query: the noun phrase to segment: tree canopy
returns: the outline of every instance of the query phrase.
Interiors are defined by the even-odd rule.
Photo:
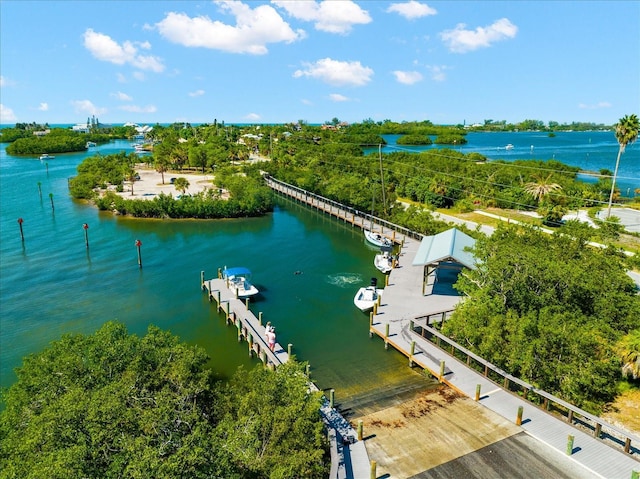
[[[614,347],[621,337],[640,327],[640,298],[637,294],[632,280],[627,276],[621,255],[613,250],[600,251],[586,246],[586,239],[576,227],[571,234],[557,233],[549,235],[532,228],[503,227],[497,229],[492,236],[478,239],[474,251],[479,265],[461,276],[456,287],[468,296],[456,310],[451,320],[445,323],[444,331],[457,341],[514,375],[586,409],[596,412],[616,395],[616,379],[621,377],[620,357]]]
[[[122,324],[110,321],[93,335],[67,335],[40,353],[28,356],[17,370],[18,381],[5,394],[5,408],[0,415],[0,478],[149,478],[314,478],[324,477],[325,444],[319,411],[321,400],[319,393],[309,393],[302,365],[292,360],[274,372],[259,366],[247,373],[241,369],[228,385],[215,381],[213,372],[206,367],[209,358],[202,348],[184,343],[170,333],[151,326],[144,337],[131,336]]]

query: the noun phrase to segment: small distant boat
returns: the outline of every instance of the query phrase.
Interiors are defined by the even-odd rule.
[[[506,150],[512,150],[514,147],[514,145],[512,144],[507,144],[505,147]]]
[[[393,257],[389,253],[389,252],[385,250],[375,255],[374,260],[374,264],[377,269],[384,274],[389,273],[393,268]]]
[[[376,233],[370,230],[364,230],[364,234],[367,241],[374,245],[379,247],[384,248],[392,247],[393,245],[392,241],[388,238],[378,233]]]
[[[55,156],[45,153],[41,155],[40,155],[39,159],[42,160],[50,160],[55,158]]]
[[[258,294],[259,290],[251,283],[252,273],[248,268],[242,267],[227,268],[225,267],[222,273],[222,278],[226,281],[229,288],[236,293],[238,298],[244,298]]]
[[[370,286],[360,288],[354,297],[354,302],[355,306],[363,312],[367,312],[373,309],[374,306],[383,293],[383,289],[377,288],[377,278],[372,278]]]
[[[97,146],[97,143],[91,141],[87,141],[85,147],[86,145],[86,148],[94,147]]]

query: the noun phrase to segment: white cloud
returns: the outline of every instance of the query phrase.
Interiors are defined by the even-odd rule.
[[[441,82],[446,80],[446,75],[445,71],[450,68],[448,67],[443,65],[439,66],[437,65],[433,65],[427,67],[431,73],[431,76],[432,80]]]
[[[587,104],[581,103],[577,106],[581,109],[591,109],[589,110],[596,109],[611,108],[612,104],[608,102],[602,101],[595,104]]]
[[[359,61],[347,62],[339,61],[329,58],[325,58],[313,63],[304,63],[305,69],[298,70],[293,73],[294,78],[309,77],[318,79],[330,85],[339,86],[347,85],[352,86],[363,86],[369,82],[374,72],[371,68],[362,66]]]
[[[13,123],[17,121],[17,116],[16,116],[11,108],[9,108],[2,104],[0,104],[0,123],[4,124],[7,123]]]
[[[49,107],[47,103],[45,102],[41,102],[37,109],[40,111],[48,111],[49,109]]]
[[[410,20],[423,17],[437,14],[437,10],[427,5],[414,0],[404,3],[393,3],[386,11],[390,13],[395,12]]]
[[[205,94],[205,91],[201,89],[197,90],[192,92],[190,92],[187,94],[191,97],[197,97],[201,96]]]
[[[140,55],[137,50],[140,48],[147,50],[151,47],[148,42],[140,42],[134,43],[127,40],[121,45],[107,35],[93,31],[92,29],[87,29],[84,34],[84,45],[91,53],[97,59],[120,65],[128,64],[136,68],[144,70],[149,70],[158,73],[162,72],[165,68],[161,60],[157,57],[146,55]]]
[[[228,12],[235,17],[236,25],[230,25],[217,21],[212,21],[208,16],[201,16],[192,18],[183,13],[170,12],[156,26],[160,34],[169,41],[188,47],[200,47],[225,51],[233,53],[247,53],[257,55],[267,54],[267,43],[290,43],[304,38],[305,34],[303,30],[293,31],[272,6],[266,5],[261,5],[253,9],[249,6],[240,2],[225,1],[218,3],[223,11]]]
[[[100,115],[108,111],[104,108],[100,108],[95,106],[91,101],[87,100],[75,100],[71,102],[75,109],[75,113],[82,113],[92,115]]]
[[[330,0],[325,0],[320,2],[305,0],[285,0],[283,1],[272,1],[273,4],[285,10],[288,14],[297,19],[305,21],[313,21],[316,29],[321,31],[344,34],[352,30],[353,25],[370,23],[372,20],[368,12],[351,0],[342,0],[338,1]]]
[[[330,93],[329,97],[332,101],[337,102],[344,102],[349,101],[349,98],[343,95],[335,93],[331,94]]]
[[[478,27],[474,30],[467,30],[465,24],[458,24],[454,29],[441,32],[440,37],[444,43],[448,46],[449,50],[456,53],[463,53],[481,48],[489,47],[496,42],[515,37],[519,28],[513,24],[506,18],[502,18],[487,27]]]
[[[256,121],[261,119],[261,117],[259,114],[255,113],[250,113],[245,116],[246,121],[247,120],[252,121]]]
[[[125,93],[118,91],[119,92],[111,93],[111,96],[116,98],[121,101],[131,101],[133,100],[131,96],[130,96]]]
[[[413,71],[392,71],[393,74],[398,82],[402,84],[411,85],[420,81],[424,78],[419,72]]]
[[[8,78],[0,75],[0,87],[4,87],[13,86],[15,85],[15,82],[14,82]]]
[[[133,113],[154,113],[158,110],[155,106],[151,105],[145,106],[143,107],[135,105],[123,105],[118,107],[121,110]]]

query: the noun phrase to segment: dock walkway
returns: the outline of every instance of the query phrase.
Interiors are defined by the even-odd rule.
[[[390,345],[409,358],[409,366],[419,366],[464,395],[477,400],[489,409],[521,426],[527,433],[561,452],[593,472],[609,479],[629,479],[640,470],[639,451],[640,439],[616,428],[583,411],[504,373],[502,385],[489,378],[487,363],[484,375],[469,366],[472,353],[468,353],[466,364],[455,357],[453,346],[450,354],[417,331],[434,331],[432,325],[447,318],[461,298],[451,294],[437,294],[433,283],[424,277],[424,267],[411,265],[421,241],[422,235],[266,176],[267,184],[276,191],[362,229],[369,228],[393,240],[400,248],[399,265],[389,273],[380,304],[371,312],[369,332],[383,339],[385,348]],[[568,411],[567,420],[552,414],[547,409],[550,401]],[[521,397],[508,389],[509,381],[530,386]],[[536,394],[544,400],[543,408],[525,399],[527,393]],[[479,390],[484,392],[476,399]],[[353,477],[368,477],[358,474]]]

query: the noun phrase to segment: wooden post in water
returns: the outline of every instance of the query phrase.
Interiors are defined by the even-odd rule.
[[[201,287],[204,291],[205,288],[204,273],[204,272],[205,271],[201,270],[200,275],[200,283]]]
[[[385,345],[385,349],[388,349],[388,344],[389,330],[390,326],[388,322],[385,326],[385,339],[384,337]]]
[[[237,334],[237,338],[238,342],[241,342],[242,338],[242,324],[240,319],[238,318],[236,318]]]
[[[248,341],[249,357],[253,357],[253,335],[250,333],[248,333],[247,336]]]
[[[245,305],[247,310],[251,309],[249,307],[250,300],[248,296],[245,301]]]
[[[440,360],[440,365],[439,378],[439,382],[443,382],[443,379],[445,371],[445,362],[444,360]]]
[[[517,415],[515,424],[519,426],[521,426],[522,422],[523,410],[523,406],[519,406],[517,411]]]
[[[38,189],[40,198],[42,201],[42,193],[41,186],[41,182],[38,182]]]
[[[56,209],[54,207],[53,197],[53,193],[49,193],[50,201],[52,209],[52,210]]]
[[[87,223],[84,223],[83,226],[85,237],[85,244],[87,249],[89,248],[88,235],[88,229],[89,227]]]
[[[262,361],[265,365],[266,367],[267,359],[267,354],[265,350],[261,350],[260,357]]]
[[[263,312],[259,312],[258,319],[259,325],[262,326],[262,320]]]
[[[288,352],[288,360],[291,360],[292,354],[292,343],[288,343],[287,354]]]
[[[221,268],[218,268],[217,276],[219,280],[220,279],[222,278],[222,272]]]
[[[359,421],[358,419],[357,430],[357,437],[358,441],[362,441],[363,439],[363,421],[361,418]]]
[[[413,367],[413,356],[415,352],[415,342],[413,339],[411,342],[410,348],[409,363],[409,367]]]
[[[21,239],[21,240],[24,244],[24,242],[23,226],[22,225],[24,220],[22,218],[18,218],[17,223],[18,221],[20,231]]]
[[[373,312],[370,312],[369,317],[369,337],[371,338],[373,335],[372,324],[373,326]]]
[[[330,408],[334,408],[335,396],[335,389],[331,388],[330,391],[329,406]]]
[[[142,268],[141,249],[142,242],[139,240],[135,240],[135,246],[137,247],[138,259],[138,264],[140,269]]]
[[[476,387],[475,396],[475,400],[476,402],[480,400],[481,388],[481,384],[477,384]]]
[[[567,442],[566,450],[566,454],[570,456],[573,452],[574,440],[574,436],[572,435],[568,435]]]

